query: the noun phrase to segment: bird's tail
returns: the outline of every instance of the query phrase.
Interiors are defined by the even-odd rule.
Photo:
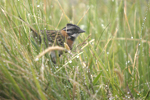
[[[39,38],[40,41],[41,39],[40,34],[35,30],[25,21],[19,16],[20,19],[29,26],[30,29],[33,33],[34,38]]]

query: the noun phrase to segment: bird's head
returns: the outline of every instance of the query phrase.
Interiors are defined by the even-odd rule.
[[[73,42],[75,40],[77,36],[81,33],[84,33],[85,31],[81,29],[81,28],[76,25],[69,23],[66,25],[67,26],[62,29],[62,30],[66,32],[68,36],[68,38],[72,40]]]

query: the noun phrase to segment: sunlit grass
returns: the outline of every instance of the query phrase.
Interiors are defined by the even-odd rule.
[[[150,91],[150,72],[149,74],[150,66],[150,34],[149,36],[150,28],[150,15],[149,2],[145,0],[145,1],[136,0],[136,1],[115,0],[110,1],[104,0],[91,0],[87,1],[83,0],[42,0],[1,0],[0,3],[0,64],[0,98],[5,99],[15,99],[19,100],[22,99],[33,100],[40,99],[44,100],[49,99],[58,99],[63,100],[76,99],[83,100],[87,99],[91,100],[96,99],[150,99],[149,95]],[[87,32],[80,34],[74,44],[73,50],[69,53],[65,53],[57,60],[57,64],[53,64],[46,50],[44,43],[41,45],[37,45],[31,34],[30,27],[31,27],[38,31],[46,29],[49,30],[60,30],[68,23],[73,23],[78,25]],[[26,21],[26,23],[21,20],[19,16]],[[39,60],[36,60],[37,56]]]

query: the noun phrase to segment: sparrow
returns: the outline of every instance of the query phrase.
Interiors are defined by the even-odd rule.
[[[44,42],[46,46],[46,47],[57,46],[64,47],[64,43],[66,43],[69,47],[70,50],[72,50],[73,46],[73,44],[76,39],[80,33],[84,33],[85,31],[83,30],[78,26],[74,24],[70,23],[68,23],[65,27],[58,31],[56,30],[41,30],[40,32],[41,34],[40,34],[32,28],[30,27],[31,32],[32,30],[33,36],[33,37],[37,39],[40,44],[41,44],[42,40],[42,39],[41,35],[43,36]],[[51,55],[52,61],[55,65],[56,63],[56,56],[55,51],[52,51],[50,55]],[[64,53],[61,51],[57,52],[59,53],[59,57],[60,56]],[[25,22],[21,17],[19,18]]]

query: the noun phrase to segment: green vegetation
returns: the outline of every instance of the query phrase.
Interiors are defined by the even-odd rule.
[[[82,0],[0,0],[0,77],[0,99],[27,100],[73,100],[71,99],[83,100],[90,99],[88,100],[118,99],[150,99],[150,32],[150,6],[148,0]],[[43,49],[44,44],[38,46],[31,35],[30,27],[32,27],[38,31],[43,29],[54,30],[62,29],[67,23],[73,23],[78,25],[87,32],[80,34],[75,43],[71,54],[69,53],[64,53],[60,59],[57,59],[57,63],[55,66],[51,61],[49,55],[42,56],[37,62],[35,58]],[[19,16],[27,22],[20,21]]]

